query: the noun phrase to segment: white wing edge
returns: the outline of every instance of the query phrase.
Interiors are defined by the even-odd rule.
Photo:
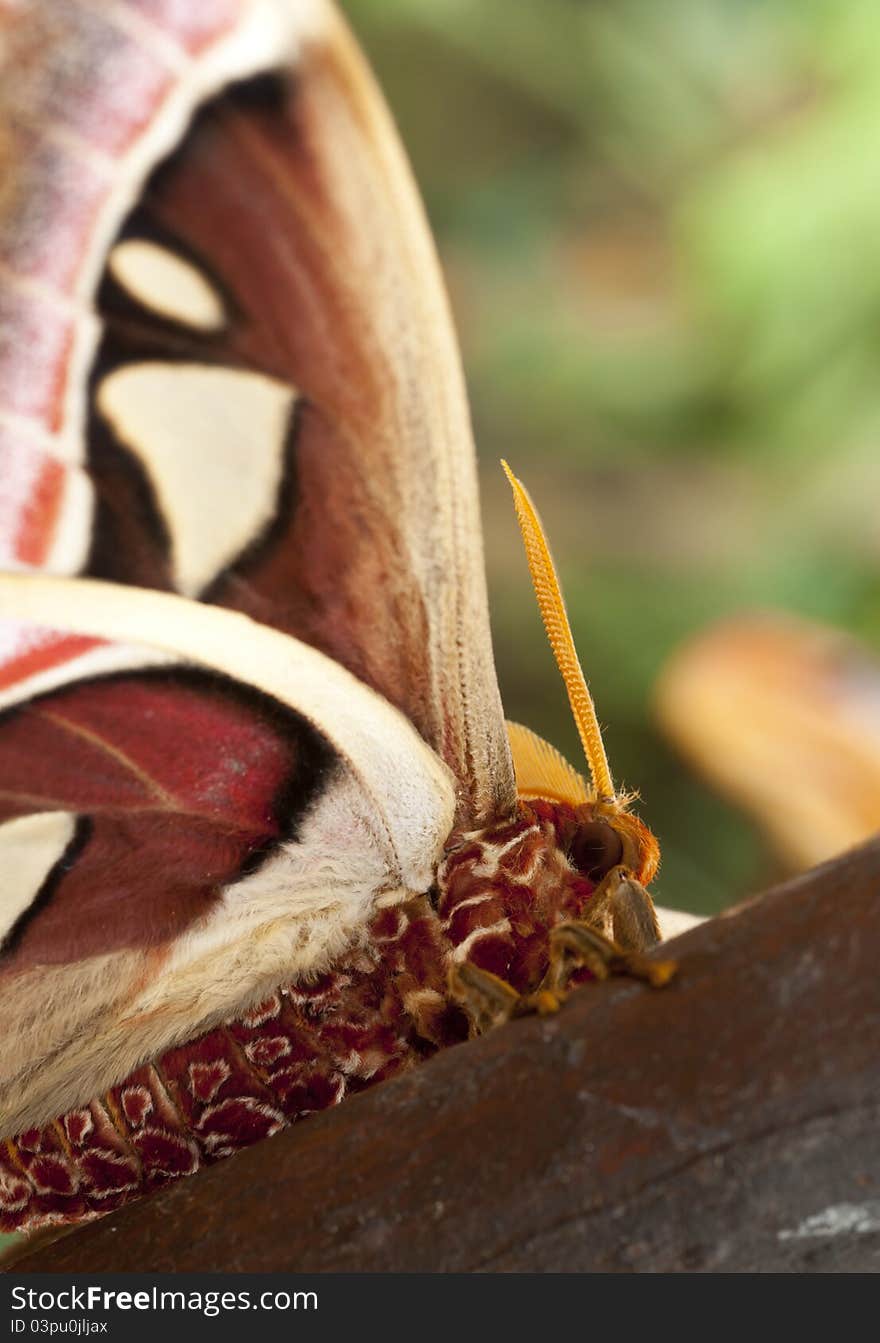
[[[387,842],[390,880],[412,891],[423,891],[431,884],[439,855],[452,827],[456,796],[452,773],[399,711],[328,656],[296,639],[265,626],[244,615],[174,595],[92,580],[24,574],[0,574],[0,617],[146,648],[207,667],[266,693],[307,718],[333,746],[371,802]]]

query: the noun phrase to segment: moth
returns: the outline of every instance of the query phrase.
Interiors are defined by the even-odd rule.
[[[511,477],[540,603],[588,754],[592,784],[525,728],[505,725],[490,642],[473,447],[455,340],[429,231],[389,115],[342,19],[324,0],[37,0],[0,9],[0,654],[0,1189],[0,1227],[27,1229],[99,1216],[520,1012],[555,1010],[571,985],[618,968],[662,984],[671,966],[645,955],[660,935],[647,887],[658,862],[657,842],[614,788],[541,527],[525,490]]]

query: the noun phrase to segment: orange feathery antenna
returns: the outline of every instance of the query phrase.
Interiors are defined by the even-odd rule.
[[[571,630],[555,567],[539,517],[526,488],[512,473],[506,461],[501,463],[513,491],[516,513],[524,543],[528,565],[542,618],[553,653],[563,679],[590,771],[596,798],[607,801],[617,801],[611,773],[593,701],[577,655]]]

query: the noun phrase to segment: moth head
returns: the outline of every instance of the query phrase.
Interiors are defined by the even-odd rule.
[[[450,986],[453,996],[463,1002],[474,1023],[474,1001],[484,1002],[487,975],[489,989],[509,998],[507,1016],[532,1000],[553,977],[554,942],[560,929],[574,924],[615,941],[618,934],[617,912],[612,896],[621,879],[640,894],[649,934],[645,947],[657,938],[651,903],[642,886],[656,864],[656,843],[642,824],[630,815],[622,826],[590,801],[578,803],[536,798],[519,802],[515,816],[479,831],[457,836],[438,872],[438,913],[451,945]],[[592,976],[588,964],[566,977],[566,986]]]
[[[615,956],[630,967],[660,937],[652,904],[645,889],[659,865],[659,847],[652,833],[630,809],[632,797],[615,789],[592,699],[575,648],[556,572],[539,518],[525,487],[513,476],[505,462],[540,611],[568,695],[589,768],[589,781],[570,765],[558,751],[521,724],[507,724],[517,783],[517,813],[481,830],[455,836],[438,874],[439,912],[452,945],[450,989],[464,1005],[474,1028],[480,1030],[546,1000],[557,1006],[564,986],[605,971]],[[657,975],[642,958],[639,972],[658,984],[669,969],[656,963]]]

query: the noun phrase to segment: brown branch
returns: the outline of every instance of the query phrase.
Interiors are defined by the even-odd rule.
[[[30,1253],[16,1271],[187,1270],[734,1270],[877,1269],[880,1261],[880,844],[872,844],[771,892],[736,915],[708,922],[675,943],[682,969],[673,985],[659,993],[627,981],[581,989],[556,1018],[520,1020],[257,1146],[225,1163]]]

